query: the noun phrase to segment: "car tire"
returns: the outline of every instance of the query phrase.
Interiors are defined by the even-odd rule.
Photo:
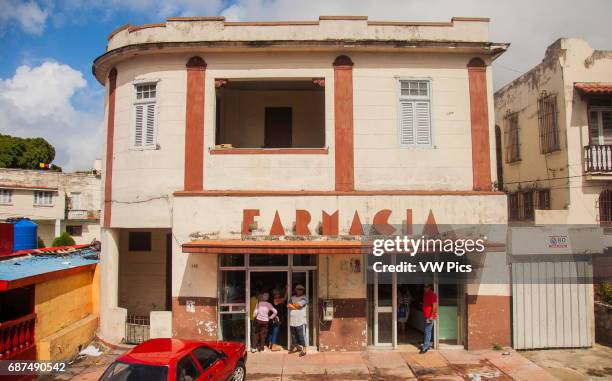
[[[243,362],[241,360],[237,365],[233,372],[231,378],[230,376],[230,381],[245,381],[246,379],[246,368]]]

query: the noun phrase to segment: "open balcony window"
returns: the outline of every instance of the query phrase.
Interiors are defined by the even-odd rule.
[[[216,80],[216,136],[215,143],[217,149],[240,148],[254,148],[258,149],[277,148],[325,148],[325,91],[320,80],[309,78],[305,79]]]

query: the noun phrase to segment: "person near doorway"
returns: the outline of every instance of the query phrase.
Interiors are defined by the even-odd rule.
[[[250,311],[249,315],[250,323],[250,333],[251,352],[256,352],[257,348],[255,346],[256,341],[255,334],[255,318],[254,314],[255,308],[259,300],[260,291],[261,289],[259,284],[258,286],[254,291],[250,298],[249,303],[249,307]]]
[[[399,329],[400,334],[405,334],[407,327],[407,322],[409,317],[410,311],[410,306],[413,300],[413,298],[406,285],[399,287],[398,300],[398,311],[397,309],[398,318],[397,318]]]
[[[268,332],[268,327],[270,319],[274,319],[277,315],[278,311],[268,302],[269,296],[268,292],[265,292],[259,296],[259,300],[255,307],[253,314],[254,320],[255,342],[253,346],[255,348],[259,351],[263,351]]]
[[[281,347],[278,343],[279,335],[281,331],[282,324],[286,321],[286,309],[285,304],[287,300],[287,293],[286,288],[278,286],[272,290],[272,305],[278,312],[277,316],[270,321],[270,331],[268,337],[270,351],[280,351]]]
[[[437,307],[438,299],[433,289],[433,284],[426,284],[424,289],[423,302],[424,328],[424,340],[420,352],[422,354],[426,353],[429,350],[432,337],[433,326],[434,322],[437,318]]]
[[[291,298],[287,306],[289,311],[289,315],[291,335],[291,347],[288,353],[292,353],[296,351],[300,351],[300,356],[306,356],[305,332],[307,321],[307,308],[308,300],[305,294],[305,289],[303,285],[299,284],[295,288],[295,293]]]

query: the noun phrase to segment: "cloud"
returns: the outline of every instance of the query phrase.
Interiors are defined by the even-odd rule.
[[[91,92],[88,88],[82,73],[67,65],[52,61],[46,61],[38,66],[32,67],[25,65],[20,66],[11,78],[0,79],[0,126],[3,126],[2,133],[25,137],[43,137],[56,147],[56,158],[55,163],[68,169],[90,168],[94,158],[100,154],[100,146],[102,126],[102,106],[99,105],[100,112],[82,111],[75,109],[75,103],[90,103]],[[79,107],[79,109],[95,109],[92,107]],[[94,96],[98,102],[102,97]]]
[[[42,10],[38,4],[33,1],[26,2],[17,0],[2,0],[0,3],[0,33],[16,24],[24,32],[30,34],[39,35],[43,32],[48,15],[47,11]]]

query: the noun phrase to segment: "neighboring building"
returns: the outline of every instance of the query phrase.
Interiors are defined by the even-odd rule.
[[[59,236],[61,232],[66,231],[72,236],[77,244],[89,243],[100,238],[101,179],[99,171],[85,172],[57,172],[45,170],[28,170],[0,168],[0,221],[16,217],[25,217],[29,218],[38,224],[38,235],[43,241],[46,246],[51,246],[54,238]]]
[[[226,22],[223,17],[169,18],[165,23],[123,27],[110,34],[106,53],[94,60],[93,73],[106,88],[106,134],[102,252],[101,336],[111,342],[139,340],[125,337],[126,324],[150,325],[151,335],[249,341],[248,299],[263,282],[306,286],[309,299],[307,341],[321,351],[360,350],[368,346],[396,346],[407,342],[396,327],[398,278],[383,279],[366,268],[360,240],[363,224],[391,224],[411,230],[413,225],[506,224],[506,195],[492,190],[496,173],[491,62],[507,49],[507,44],[489,42],[488,19],[456,18],[447,23],[372,22],[365,17],[322,17],[316,22]],[[498,274],[498,284],[454,284],[437,287],[441,298],[441,322],[436,333],[437,341],[477,348],[511,344],[510,291],[507,272]],[[322,308],[333,303],[333,320],[322,320]],[[494,249],[503,263],[505,234]],[[411,286],[417,298],[423,287]]]
[[[547,50],[541,63],[528,72],[508,84],[495,93],[496,126],[501,137],[500,152],[503,156],[503,188],[509,193],[509,220],[551,224],[612,224],[612,190],[608,190],[612,175],[612,51],[594,50],[585,40],[562,38],[553,43]]]
[[[541,63],[495,93],[495,106],[498,158],[503,164],[503,182],[499,184],[508,194],[508,213],[510,224],[530,226],[529,230],[514,227],[509,237],[509,253],[513,259],[514,346],[518,349],[591,346],[594,342],[593,287],[594,268],[601,271],[604,255],[589,257],[588,253],[601,253],[612,245],[611,235],[603,233],[612,221],[612,98],[612,51],[595,50],[581,39],[561,38],[549,46]],[[546,245],[534,235],[535,231],[548,240]],[[554,276],[558,282],[543,281]],[[599,271],[605,277],[609,277],[609,272]]]
[[[79,351],[90,343],[98,326],[99,306],[99,287],[98,252],[95,248],[74,246],[74,249],[58,251],[52,248],[22,252],[18,255],[0,255],[0,360],[43,360],[64,361],[72,359]]]

